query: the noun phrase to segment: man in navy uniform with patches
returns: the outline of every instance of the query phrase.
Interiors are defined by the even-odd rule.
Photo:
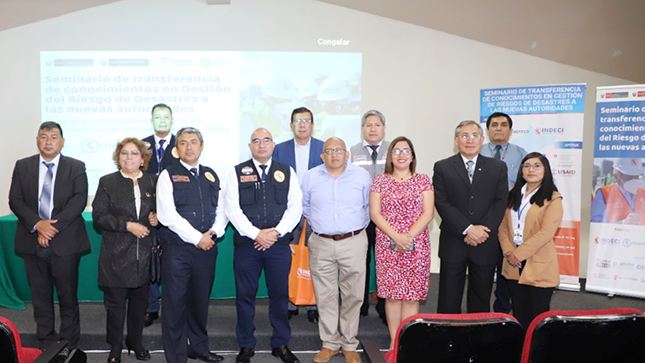
[[[162,316],[162,339],[165,352],[166,361],[170,363],[184,363],[188,358],[201,360],[205,362],[220,362],[224,357],[211,353],[208,345],[207,322],[210,293],[214,279],[215,267],[218,249],[215,240],[223,236],[228,222],[224,209],[224,201],[219,197],[220,181],[214,170],[198,163],[203,147],[203,138],[199,130],[191,127],[179,129],[177,136],[177,149],[180,160],[174,163],[161,172],[157,185],[157,210],[158,220],[164,225],[159,232],[159,238],[163,245],[162,263],[164,267],[164,287],[162,291],[162,298],[164,302],[164,312]]]
[[[273,355],[280,358],[284,363],[300,363],[287,346],[291,336],[291,330],[287,315],[288,293],[288,277],[291,266],[291,249],[289,244],[293,238],[292,231],[298,223],[302,214],[302,195],[294,168],[271,159],[275,145],[270,132],[262,127],[253,132],[249,146],[253,158],[234,167],[229,173],[226,194],[226,214],[235,228],[234,241],[234,270],[236,286],[236,298],[237,320],[236,334],[240,351],[236,358],[236,363],[249,363],[256,345],[254,317],[255,313],[255,301],[260,273],[264,269],[269,298],[269,316],[273,332],[270,342]]]
[[[170,132],[174,120],[171,109],[167,104],[160,103],[152,106],[151,116],[151,120],[155,133],[143,139],[142,140],[146,146],[151,155],[149,165],[146,172],[154,174],[158,176],[164,169],[176,161],[176,155],[173,155],[173,149],[175,145],[175,136]],[[144,319],[144,328],[153,324],[154,320],[158,319],[160,306],[159,301],[161,297],[161,293],[159,285],[159,281],[151,281],[149,289],[148,305]]]

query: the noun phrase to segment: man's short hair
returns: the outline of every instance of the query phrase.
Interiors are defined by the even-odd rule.
[[[176,137],[177,140],[183,133],[187,133],[196,134],[202,146],[204,142],[203,139],[201,132],[197,129],[193,127],[182,127],[177,133],[175,137]]]
[[[60,124],[57,123],[53,121],[46,121],[42,123],[41,124],[39,128],[39,132],[42,130],[47,130],[56,129],[56,127],[59,131],[62,138],[63,136],[63,131],[60,125]]]
[[[299,113],[304,113],[306,112],[310,114],[311,120],[313,124],[314,120],[314,116],[312,112],[312,111],[305,107],[300,107],[293,110],[291,116],[291,123],[295,122],[294,121],[294,116]]]
[[[172,115],[172,110],[167,104],[163,103],[158,103],[160,104],[157,104],[152,107],[151,114],[152,115],[157,108],[166,108],[170,111],[171,117]]]
[[[479,123],[472,120],[467,120],[460,122],[456,128],[455,129],[454,136],[457,137],[459,136],[460,129],[464,126],[468,125],[473,124],[477,126],[480,134],[483,136],[483,130],[480,124]]]
[[[376,116],[380,118],[382,124],[385,125],[386,122],[385,117],[382,113],[377,110],[373,109],[368,111],[362,116],[361,121],[361,127],[363,127],[365,123],[367,118],[371,116]]]
[[[500,112],[495,112],[489,116],[486,122],[486,128],[489,129],[490,125],[492,119],[498,117],[505,117],[507,120],[509,124],[509,128],[512,128],[513,126],[513,122],[510,116],[507,114]]]

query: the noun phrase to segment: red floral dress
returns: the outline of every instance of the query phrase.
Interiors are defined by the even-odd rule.
[[[396,252],[390,248],[390,238],[377,227],[375,254],[377,288],[378,296],[382,298],[419,301],[427,299],[431,259],[431,247],[428,229],[424,229],[414,240],[414,250],[401,253]],[[371,188],[371,192],[379,193],[381,197],[381,214],[397,233],[406,233],[423,212],[423,192],[435,190],[428,175],[416,173],[412,178],[399,182],[395,180],[388,174],[381,174],[376,177]]]

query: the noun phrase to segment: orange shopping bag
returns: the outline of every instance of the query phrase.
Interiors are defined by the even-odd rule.
[[[298,245],[291,245],[292,251],[293,252],[291,269],[289,275],[289,301],[295,305],[316,305],[313,287],[309,266],[309,255],[308,248],[305,244],[307,221],[305,220],[304,224]]]

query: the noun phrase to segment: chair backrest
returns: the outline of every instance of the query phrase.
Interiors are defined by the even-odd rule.
[[[5,363],[18,363],[18,350],[20,346],[20,339],[15,325],[10,321],[4,317],[0,317],[0,362]]]
[[[495,362],[516,363],[520,362],[524,331],[515,318],[509,315],[500,313],[477,313],[473,314],[417,314],[405,320],[399,327],[395,341],[395,350],[393,360],[398,363],[465,362]]]
[[[609,309],[605,310],[577,311],[552,311],[546,312],[536,317],[529,327],[524,344],[522,362],[543,363],[543,362],[554,363],[564,362],[571,363],[595,363],[605,362],[620,363],[645,362],[645,317],[640,311],[633,309]]]

